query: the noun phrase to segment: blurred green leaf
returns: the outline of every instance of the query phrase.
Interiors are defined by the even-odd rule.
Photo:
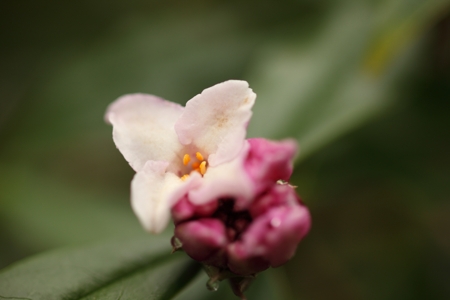
[[[0,299],[41,299],[45,300],[60,299],[128,299],[132,300],[147,299],[169,299],[185,286],[197,273],[200,269],[198,264],[188,260],[186,256],[179,253],[171,255],[171,251],[168,236],[164,236],[142,238],[131,240],[118,240],[97,245],[75,248],[68,248],[44,253],[14,264],[0,272]]]
[[[11,164],[1,163],[0,171],[0,211],[2,230],[7,230],[14,239],[32,251],[41,250],[66,245],[70,245],[114,237],[132,237],[146,234],[133,214],[128,201],[129,197],[128,193],[117,194],[113,191],[89,189],[81,189],[60,179],[34,170],[25,164]]]
[[[147,299],[172,299],[176,300],[199,299],[199,300],[236,298],[226,282],[222,282],[218,292],[209,292],[206,287],[207,277],[206,273],[200,270],[200,265],[192,261],[183,253],[170,254],[169,235],[161,235],[135,239],[115,240],[83,247],[69,248],[64,248],[43,253],[18,262],[0,271],[0,299],[43,299],[47,300],[58,299],[128,299],[132,300]],[[283,285],[283,278],[278,277],[280,270],[269,270],[257,276],[245,294],[250,299],[274,299],[280,295],[284,295],[283,299],[290,299]]]
[[[280,269],[270,269],[257,275],[255,279],[244,293],[248,299],[270,300],[277,299],[282,299],[287,300],[294,299],[286,286],[287,282],[280,274]],[[173,300],[189,300],[193,299],[204,300],[215,300],[238,299],[233,293],[227,281],[221,282],[219,289],[215,292],[208,291],[206,288],[206,283],[208,278],[205,272],[201,272],[183,291],[173,298]]]
[[[179,11],[166,11],[156,17],[150,16],[122,17],[117,20],[115,26],[97,43],[78,49],[66,49],[57,57],[46,57],[42,62],[45,67],[43,72],[18,111],[17,117],[27,122],[18,122],[9,128],[10,142],[3,146],[5,153],[25,159],[29,159],[44,154],[52,147],[72,142],[77,138],[98,133],[97,135],[110,136],[111,128],[104,123],[103,116],[107,106],[123,94],[141,92],[154,94],[172,101],[184,103],[203,89],[209,86],[233,77],[239,77],[255,43],[255,38],[237,32],[238,20],[234,19],[226,12],[211,10],[186,14]]]
[[[249,131],[250,136],[263,136],[273,138],[296,137],[301,145],[301,158],[303,159],[338,137],[356,128],[392,104],[397,98],[397,90],[400,79],[412,68],[417,57],[417,52],[414,47],[424,32],[444,11],[448,11],[448,1],[402,1],[401,5],[393,7],[388,1],[377,6],[367,1],[356,4],[352,2],[344,3],[332,12],[322,30],[314,39],[298,43],[283,43],[266,46],[256,61],[250,81],[259,98],[254,110],[255,117],[250,124]],[[385,30],[385,24],[389,24],[389,31]],[[392,33],[402,38],[391,37]]]

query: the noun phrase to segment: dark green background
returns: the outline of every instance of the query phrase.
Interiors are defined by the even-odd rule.
[[[450,295],[450,161],[449,157],[450,43],[450,2],[434,0],[358,1],[102,1],[48,1],[3,1],[0,8],[0,266],[4,267],[17,260],[44,250],[104,240],[146,236],[129,208],[129,185],[133,172],[112,143],[111,128],[103,123],[103,114],[108,104],[123,94],[137,92],[151,93],[182,104],[207,87],[228,79],[246,79],[258,96],[248,135],[272,138],[297,137],[301,148],[292,182],[312,212],[313,226],[309,235],[301,244],[294,259],[276,273],[286,292],[300,299],[448,299]]]

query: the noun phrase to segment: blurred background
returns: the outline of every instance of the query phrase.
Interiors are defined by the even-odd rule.
[[[103,114],[108,104],[123,94],[138,92],[151,93],[182,104],[209,86],[230,79],[246,79],[258,96],[248,136],[298,139],[301,147],[292,181],[313,215],[313,229],[301,244],[294,259],[278,271],[287,288],[301,299],[450,299],[450,146],[449,142],[450,52],[450,0],[376,0],[222,1],[116,1],[94,0],[67,1],[45,0],[41,1],[2,1],[0,10],[0,268],[35,253],[62,246],[82,244],[103,239],[145,235],[129,207],[129,184],[134,173],[114,146],[111,136],[112,129],[103,122]]]

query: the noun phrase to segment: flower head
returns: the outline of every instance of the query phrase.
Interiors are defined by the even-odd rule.
[[[131,201],[133,209],[142,224],[148,231],[159,233],[165,228],[170,218],[170,208],[187,193],[194,204],[206,203],[218,197],[226,196],[230,197],[251,198],[251,190],[244,177],[236,165],[245,144],[246,127],[251,117],[251,109],[256,97],[246,82],[233,80],[213,86],[190,100],[184,108],[181,106],[151,95],[139,94],[126,95],[118,99],[108,107],[105,117],[106,121],[113,125],[113,138],[116,145],[133,169],[137,172],[132,182],[132,194]],[[238,185],[236,179],[241,179]]]
[[[292,161],[297,149],[296,143],[292,140],[277,142],[260,139],[245,139],[246,130],[256,96],[245,81],[229,80],[207,89],[187,102],[186,108],[151,95],[133,94],[121,97],[109,106],[105,116],[106,121],[113,125],[113,138],[117,147],[136,172],[131,188],[131,203],[134,211],[145,229],[158,234],[164,229],[172,216],[175,226],[173,244],[176,249],[182,248],[189,256],[216,270],[211,276],[219,280],[229,273],[246,278],[271,266],[278,267],[292,257],[299,242],[310,229],[310,216],[308,210],[301,202],[292,186],[287,183],[292,173]],[[233,279],[235,293],[247,282]]]

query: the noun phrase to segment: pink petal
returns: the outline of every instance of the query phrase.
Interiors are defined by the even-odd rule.
[[[289,180],[292,173],[293,167],[292,162],[298,146],[294,140],[284,140],[279,142],[267,140],[262,138],[247,139],[250,145],[250,150],[248,156],[245,161],[245,167],[246,171],[254,183],[257,193],[279,180]]]
[[[267,231],[265,235],[264,240],[268,248],[267,254],[264,257],[270,261],[272,267],[277,267],[285,263],[292,258],[299,242],[305,237],[309,230],[311,225],[310,215],[308,209],[304,206],[297,206],[273,208],[261,222],[262,223],[270,224],[272,229]],[[259,225],[256,223],[255,227]]]
[[[190,202],[187,197],[184,197],[174,205],[171,210],[173,220],[175,224],[188,220],[194,217],[208,217],[212,216],[217,209],[218,205],[218,201],[211,201],[207,203],[200,205],[195,205]]]
[[[240,241],[235,242],[233,246],[228,247],[229,256],[232,257],[235,264],[244,263],[248,260],[252,261],[258,258],[268,261],[272,267],[277,267],[287,262],[294,254],[298,244],[307,233],[310,228],[311,221],[308,209],[304,206],[300,205],[284,206],[272,208],[265,214],[255,219],[253,222],[242,236]],[[236,264],[235,268],[239,267]]]
[[[241,275],[248,275],[255,274],[259,272],[263,271],[268,268],[270,264],[267,260],[260,256],[255,256],[251,254],[252,249],[247,249],[243,243],[237,242],[229,245],[227,249],[228,258],[228,262],[227,266],[233,273]]]
[[[299,204],[300,200],[295,191],[294,188],[287,184],[275,184],[274,186],[255,200],[250,207],[249,211],[252,217],[256,218],[266,213],[271,209],[275,207],[284,206],[294,206]]]
[[[246,81],[231,80],[216,85],[207,89],[187,102],[185,110],[175,125],[175,129],[178,135],[179,141],[184,145],[194,144],[202,153],[208,157],[208,164],[213,167],[233,159],[239,152],[243,146],[246,133],[246,127],[252,115],[251,109],[254,103],[256,96],[249,87]]]
[[[183,107],[179,105],[151,95],[141,94],[132,94],[123,96],[115,101],[109,106],[105,115],[105,121],[113,125],[113,138],[117,147],[135,171],[139,172],[148,160],[173,162],[182,159],[178,157],[181,147],[174,129],[174,125],[176,121],[183,112]]]
[[[190,201],[189,203],[188,197],[184,197],[176,203],[172,208],[171,211],[174,222],[176,224],[189,219],[193,217],[195,213],[195,207]]]
[[[217,219],[206,218],[198,220],[182,223],[176,226],[175,231],[175,235],[182,243],[183,250],[192,258],[198,261],[210,260],[212,255],[215,254],[228,243],[225,231],[225,226]]]
[[[188,180],[184,181],[174,174],[166,171],[169,164],[168,162],[148,161],[144,166],[141,171],[137,173],[133,179],[131,187],[131,204],[134,212],[145,229],[154,233],[160,233],[167,225],[170,219],[170,210],[172,206],[186,194],[189,189],[194,188],[200,184],[201,180],[200,175],[193,174]]]

